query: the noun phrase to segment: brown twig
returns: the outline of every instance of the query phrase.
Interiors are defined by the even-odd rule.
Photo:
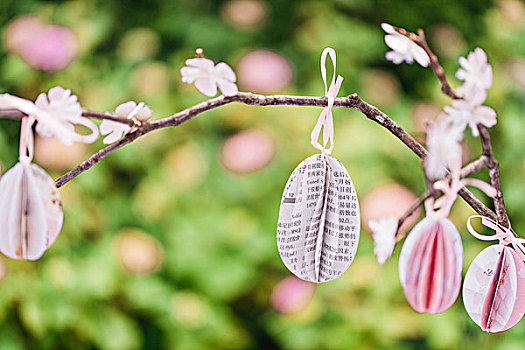
[[[441,85],[441,91],[445,94],[453,99],[457,99],[459,98],[451,87],[446,78],[444,69],[439,62],[438,58],[432,51],[429,47],[426,38],[424,31],[422,29],[418,29],[418,34],[410,32],[405,29],[400,27],[392,26],[395,31],[404,36],[408,38],[421,47],[426,52],[430,59],[430,64],[432,69],[434,73],[438,79]]]
[[[490,215],[493,211],[488,212],[483,207],[477,208],[486,213],[481,215],[488,216],[502,225],[506,227],[510,227],[510,222],[507,215],[504,203],[500,179],[499,164],[493,155],[489,132],[483,125],[479,124],[478,128],[480,132],[480,137],[482,145],[483,153],[488,159],[487,167],[489,171],[489,176],[491,184],[495,189],[497,194],[494,198],[495,216]],[[405,36],[421,47],[429,55],[431,68],[441,84],[441,91],[452,99],[460,99],[447,81],[444,70],[437,57],[427,44],[425,34],[422,29],[418,29],[418,34],[407,32],[404,28],[392,27],[399,33]],[[473,194],[464,193],[460,192],[461,197],[467,200],[472,200]],[[479,213],[480,211],[476,209]]]
[[[81,115],[88,118],[92,118],[102,120],[107,119],[105,120],[110,120],[129,125],[130,127],[134,126],[134,122],[130,119],[123,118],[109,113],[103,112],[99,112],[87,110],[83,110]],[[0,109],[0,116],[5,119],[20,119],[26,115],[18,110],[14,110],[6,109],[4,110]]]
[[[487,166],[490,180],[492,185],[496,191],[496,195],[494,197],[494,205],[497,218],[497,222],[505,227],[510,227],[509,219],[507,215],[502,192],[500,178],[499,164],[493,153],[490,139],[490,135],[486,127],[480,124],[478,126],[482,146],[482,152],[489,160]]]
[[[422,29],[418,29],[418,34],[413,41],[417,43],[421,48],[423,48],[428,55],[430,59],[430,64],[434,73],[440,82],[441,86],[441,91],[448,96],[453,99],[458,99],[459,97],[451,87],[446,78],[444,69],[439,62],[438,58],[432,51],[429,47],[427,43],[424,31]]]
[[[177,126],[204,112],[232,102],[238,102],[250,105],[266,106],[275,105],[316,106],[322,107],[327,105],[327,97],[288,96],[280,95],[268,96],[246,93],[238,93],[231,96],[221,96],[206,101],[164,118],[145,123],[119,141],[98,151],[76,167],[56,180],[57,187],[61,187],[72,179],[90,168],[113,151],[133,141],[137,138],[154,130],[172,126]],[[394,121],[378,109],[362,100],[356,93],[348,96],[335,99],[334,106],[352,108],[360,111],[367,117],[387,129],[399,139],[417,155],[421,158],[425,158],[427,151],[413,137]],[[92,114],[97,112],[89,112]]]
[[[510,223],[506,211],[504,203],[500,180],[499,163],[495,158],[492,149],[489,132],[483,125],[479,124],[478,128],[480,132],[480,137],[482,145],[482,154],[488,157],[488,162],[487,167],[489,171],[489,176],[491,184],[496,190],[497,194],[494,198],[494,206],[497,217],[491,217],[504,227],[509,227]],[[440,82],[441,84],[441,91],[452,99],[460,99],[460,98],[451,87],[447,81],[443,67],[440,64],[437,57],[432,51],[427,44],[424,31],[422,29],[418,29],[418,35],[404,31],[406,33],[400,32],[400,33],[408,37],[421,47],[423,48],[430,58],[430,63],[434,73]],[[465,199],[467,199],[461,193],[459,194]]]

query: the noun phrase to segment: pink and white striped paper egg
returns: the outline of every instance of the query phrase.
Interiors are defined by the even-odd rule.
[[[427,217],[420,221],[410,232],[402,248],[399,260],[399,277],[406,299],[416,312],[434,314],[444,312],[452,305],[457,298],[461,285],[463,258],[463,249],[460,235],[452,222],[447,219],[435,219]]]
[[[463,301],[468,314],[481,329],[488,332],[499,332],[504,331],[512,327],[521,320],[525,312],[525,264],[514,250],[502,244],[490,246],[481,251],[474,260],[468,270],[465,279],[463,289]]]

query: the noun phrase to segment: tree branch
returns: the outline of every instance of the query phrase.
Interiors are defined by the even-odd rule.
[[[56,180],[57,187],[61,187],[72,179],[90,168],[113,151],[152,131],[172,126],[177,126],[206,111],[234,102],[238,102],[250,105],[266,106],[277,105],[314,106],[323,107],[327,105],[327,97],[290,96],[282,95],[267,96],[241,92],[231,96],[221,96],[208,100],[167,117],[148,122],[137,128],[119,141],[100,150],[73,169]],[[422,159],[427,155],[427,151],[415,139],[398,124],[378,109],[362,100],[356,93],[345,97],[335,98],[334,107],[344,107],[359,110],[368,118],[374,121],[388,130]],[[105,118],[108,114],[100,115],[92,111],[84,113],[91,116],[97,115]]]
[[[411,39],[422,48],[423,48],[428,55],[430,59],[430,64],[434,73],[440,82],[441,86],[441,91],[448,96],[453,99],[458,99],[459,97],[454,91],[449,84],[446,78],[444,69],[439,62],[438,58],[429,47],[426,41],[425,33],[422,29],[418,29],[418,35]]]
[[[480,137],[482,145],[482,152],[489,160],[487,166],[491,185],[496,189],[496,194],[494,197],[494,205],[497,218],[497,222],[505,227],[510,227],[510,223],[506,211],[501,186],[500,177],[499,164],[493,154],[490,138],[490,134],[485,126],[479,124],[478,127],[480,133]]]
[[[234,102],[260,106],[285,105],[326,107],[328,98],[324,97],[294,96],[280,95],[269,96],[240,92],[231,96],[221,96],[208,100],[166,117],[145,123],[137,127],[118,141],[98,151],[76,167],[54,181],[58,189],[80,174],[88,170],[109,154],[140,137],[152,131],[181,124],[206,111]],[[424,159],[428,153],[424,147],[410,134],[383,112],[361,99],[358,94],[354,93],[348,96],[335,98],[334,107],[352,108],[358,110],[369,119],[375,122],[389,131],[415,153],[419,158]],[[480,214],[493,218],[495,214],[488,208],[467,189],[463,188],[459,193],[467,202],[470,206]],[[129,122],[109,113],[90,111],[83,111],[83,116],[100,119],[108,119],[127,123]],[[16,113],[12,111],[0,110],[0,118],[6,114],[8,118],[15,119],[23,117],[21,112]]]
[[[487,215],[494,214],[492,211],[488,212],[483,207],[475,208],[480,214],[480,210],[487,214],[481,214],[487,216],[506,227],[510,227],[510,222],[505,208],[500,179],[499,164],[493,155],[489,132],[483,125],[479,124],[478,127],[484,155],[488,157],[488,162],[487,167],[489,171],[489,177],[492,185],[496,190],[497,194],[494,198],[494,204],[496,215]],[[422,48],[429,55],[431,68],[441,84],[441,91],[452,99],[460,99],[447,81],[444,70],[436,56],[427,44],[425,34],[422,29],[418,29],[417,35],[406,30],[404,28],[394,27],[397,32],[407,37]],[[468,201],[472,200],[473,195],[460,191],[461,197]]]
[[[129,125],[130,127],[134,126],[134,121],[130,119],[124,118],[114,115],[110,113],[93,111],[83,109],[82,116],[86,117],[91,118],[102,120],[106,119]],[[21,119],[26,115],[22,112],[17,110],[4,109],[0,109],[0,114],[1,118],[10,119]]]

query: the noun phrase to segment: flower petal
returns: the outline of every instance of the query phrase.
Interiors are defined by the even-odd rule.
[[[209,77],[203,77],[199,78],[195,81],[195,85],[200,92],[207,96],[212,97],[216,95],[217,93],[217,85],[216,80],[211,77],[207,76]]]
[[[216,81],[223,95],[228,96],[236,94],[238,91],[237,85],[235,83],[225,80],[220,79]]]
[[[385,43],[393,50],[399,52],[403,54],[406,54],[408,50],[411,43],[410,39],[409,39],[402,35],[397,33],[393,33],[395,34],[387,35],[385,37]]]
[[[216,64],[215,71],[216,77],[218,78],[217,80],[221,79],[230,81],[231,82],[235,82],[236,80],[236,76],[234,72],[230,66],[223,62]]]
[[[385,22],[381,23],[381,27],[386,33],[391,34],[395,32],[395,30],[393,26],[387,23],[383,23]]]
[[[414,43],[414,44],[411,49],[411,53],[413,58],[422,66],[427,68],[430,63],[430,58],[423,48]]]
[[[104,135],[109,135],[103,139],[103,144],[110,144],[115,142],[119,140],[123,135],[125,133],[131,129],[128,125],[110,120],[103,120],[100,126],[100,132]]]
[[[208,71],[213,69],[214,67],[214,63],[212,60],[204,58],[194,58],[190,59],[187,59],[185,62],[186,66],[198,68],[202,70]]]
[[[116,107],[115,112],[119,117],[124,118],[128,118],[129,114],[136,108],[137,104],[137,103],[133,101],[130,101],[123,103]]]
[[[152,113],[151,109],[147,106],[144,106],[137,112],[135,116],[138,120],[142,122],[146,121],[151,118]]]
[[[487,127],[491,127],[497,124],[497,116],[495,110],[487,106],[479,106],[475,111],[476,120],[477,122],[482,124]]]

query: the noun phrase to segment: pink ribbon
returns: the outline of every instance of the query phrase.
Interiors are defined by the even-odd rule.
[[[36,119],[32,116],[22,117],[20,138],[19,151],[19,159],[20,163],[27,167],[31,164],[33,158],[34,138],[32,130],[32,126]]]
[[[321,57],[321,73],[325,88],[325,95],[328,99],[328,103],[326,107],[324,107],[311,134],[311,143],[315,148],[319,150],[324,154],[330,155],[334,147],[334,140],[333,121],[332,108],[336,97],[339,92],[343,80],[342,76],[338,75],[336,80],[336,54],[334,49],[328,47],[323,50]],[[328,87],[327,83],[326,60],[329,54],[333,64],[333,77],[330,86]],[[323,144],[321,145],[318,140],[322,128],[323,130]],[[328,141],[330,141],[330,148],[326,148]]]
[[[432,216],[436,218],[443,218],[448,216],[460,190],[465,185],[476,187],[493,199],[496,194],[496,190],[489,184],[481,180],[473,178],[461,179],[459,177],[459,172],[456,171],[451,173],[450,185],[446,179],[437,181],[433,184],[433,188],[442,192],[443,196],[435,200],[431,197],[425,201],[425,210],[428,216]]]
[[[525,261],[525,247],[522,245],[525,243],[525,239],[520,237],[516,237],[511,230],[511,227],[507,228],[488,218],[484,216],[478,215],[473,215],[468,218],[467,223],[467,228],[470,234],[476,238],[483,241],[499,240],[502,245],[508,246],[510,243],[515,252],[519,255],[521,259]],[[472,226],[471,221],[474,218],[480,218],[482,219],[481,223],[485,226],[495,231],[497,233],[493,235],[483,235],[478,233]]]

